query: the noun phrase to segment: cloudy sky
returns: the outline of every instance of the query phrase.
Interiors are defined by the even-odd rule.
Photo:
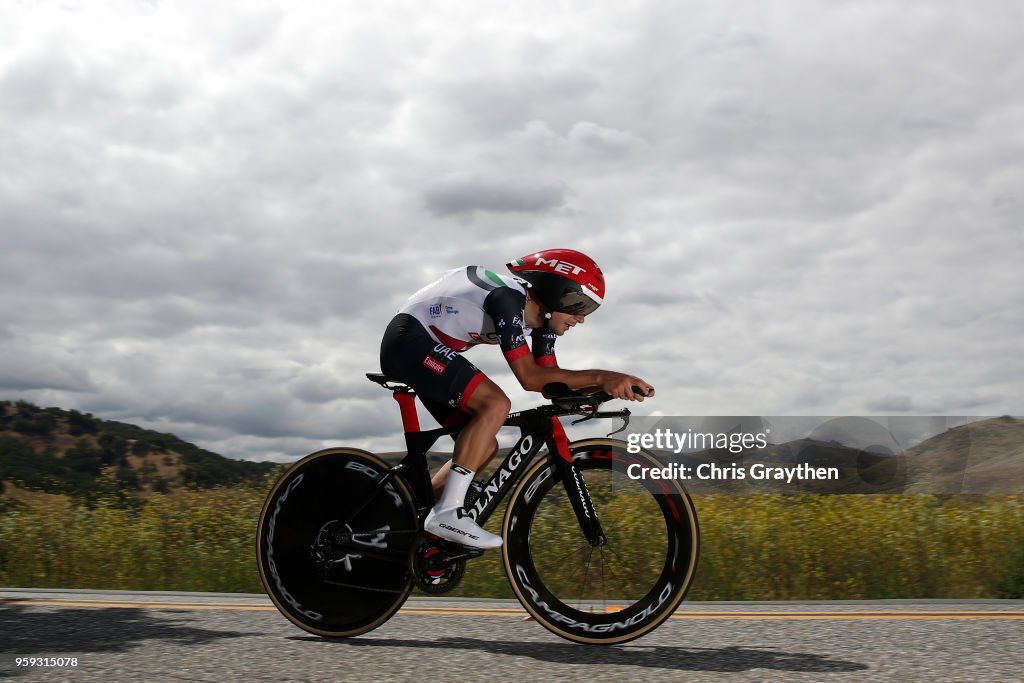
[[[390,397],[362,376],[378,367],[379,338],[391,315],[410,293],[448,268],[474,263],[494,267],[542,247],[573,247],[588,252],[603,266],[609,283],[605,307],[558,343],[562,366],[625,369],[652,381],[659,395],[635,412],[656,415],[1022,415],[1024,303],[1024,9],[1017,2],[515,2],[258,2],[41,0],[5,3],[0,30],[0,397],[71,408],[167,431],[233,457],[288,461],[328,443],[397,450],[400,422]],[[517,409],[531,405],[494,349],[484,347],[468,356],[508,389]]]

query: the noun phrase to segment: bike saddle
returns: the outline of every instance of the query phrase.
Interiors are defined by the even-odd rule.
[[[383,373],[365,373],[366,377],[371,381],[378,384],[387,389],[394,391],[412,391],[406,384],[388,376]]]
[[[392,380],[386,375],[382,373],[366,373],[365,377],[366,376],[369,380],[382,385]]]

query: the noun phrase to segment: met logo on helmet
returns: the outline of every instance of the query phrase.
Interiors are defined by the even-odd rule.
[[[585,269],[570,262],[556,259],[548,260],[538,256],[535,266],[546,265],[552,268],[555,272],[567,274],[578,274],[582,272],[587,272]]]

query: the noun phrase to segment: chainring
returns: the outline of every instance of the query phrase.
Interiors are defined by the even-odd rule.
[[[410,568],[415,584],[423,591],[430,594],[443,594],[449,592],[458,586],[465,573],[466,559],[453,559],[454,555],[465,556],[465,548],[447,542],[441,539],[432,539],[417,547],[410,556]]]

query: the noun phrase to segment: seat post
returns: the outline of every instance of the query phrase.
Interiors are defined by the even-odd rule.
[[[399,405],[403,424],[403,428],[406,433],[421,432],[415,402],[415,393],[412,388],[405,384],[396,381],[382,373],[366,373],[366,377],[371,381],[393,392],[393,396]]]
[[[415,394],[410,390],[407,389],[403,390],[399,389],[393,391],[393,396],[399,405],[402,419],[404,432],[420,432],[420,427],[415,402]]]

